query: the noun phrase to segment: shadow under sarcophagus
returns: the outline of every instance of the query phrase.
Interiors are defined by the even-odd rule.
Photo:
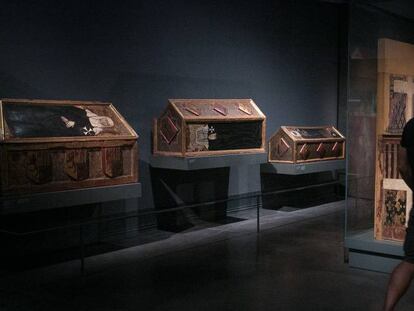
[[[226,222],[227,214],[227,203],[229,180],[229,168],[204,169],[193,171],[187,171],[157,168],[151,167],[150,171],[153,191],[154,203],[157,213],[157,226],[159,229],[176,232],[182,231],[190,228],[196,225],[202,225],[202,222]]]
[[[261,173],[262,194],[263,192],[262,204],[263,208],[277,210],[291,211],[336,201],[344,199],[344,188],[341,184],[338,176],[329,171],[297,175]]]

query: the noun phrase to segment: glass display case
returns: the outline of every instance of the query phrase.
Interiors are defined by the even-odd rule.
[[[403,128],[407,121],[413,117],[414,69],[414,20],[394,14],[372,5],[352,3],[349,10],[348,59],[347,147],[347,197],[345,233],[345,244],[350,266],[385,272],[390,271],[403,255],[402,244],[405,233],[406,217],[412,204],[412,194],[399,175],[397,156]]]

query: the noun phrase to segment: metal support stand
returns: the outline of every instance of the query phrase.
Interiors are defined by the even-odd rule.
[[[80,238],[80,258],[81,272],[82,276],[84,274],[85,266],[85,257],[84,240],[83,229],[83,225],[81,225],[79,226]]]
[[[260,233],[260,216],[261,200],[261,196],[259,193],[256,198],[257,198],[256,204],[257,208],[257,233]]]
[[[98,225],[98,242],[101,242],[102,238],[102,222],[99,222]],[[103,212],[102,203],[98,203],[98,218],[101,218],[103,214]]]

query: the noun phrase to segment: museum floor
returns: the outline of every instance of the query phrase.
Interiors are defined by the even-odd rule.
[[[80,275],[78,260],[23,272],[3,273],[0,277],[0,310],[89,310],[230,310],[380,310],[388,275],[349,268],[343,261],[343,202],[335,202],[321,206],[287,213],[283,218],[265,215],[262,219],[262,232],[257,236],[254,219],[242,222],[174,235],[160,241],[88,258],[84,275]],[[414,310],[414,287],[401,302],[398,310]]]

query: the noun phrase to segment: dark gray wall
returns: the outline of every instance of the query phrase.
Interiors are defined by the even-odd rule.
[[[281,125],[292,124],[302,125],[337,124],[338,8],[333,4],[316,1],[186,1],[182,0],[122,1],[85,1],[10,1],[3,3],[0,12],[0,97],[95,100],[112,101],[140,135],[141,178],[145,193],[149,193],[150,187],[147,161],[150,153],[150,133],[153,118],[158,116],[170,98],[253,98],[268,118],[267,137]]]

